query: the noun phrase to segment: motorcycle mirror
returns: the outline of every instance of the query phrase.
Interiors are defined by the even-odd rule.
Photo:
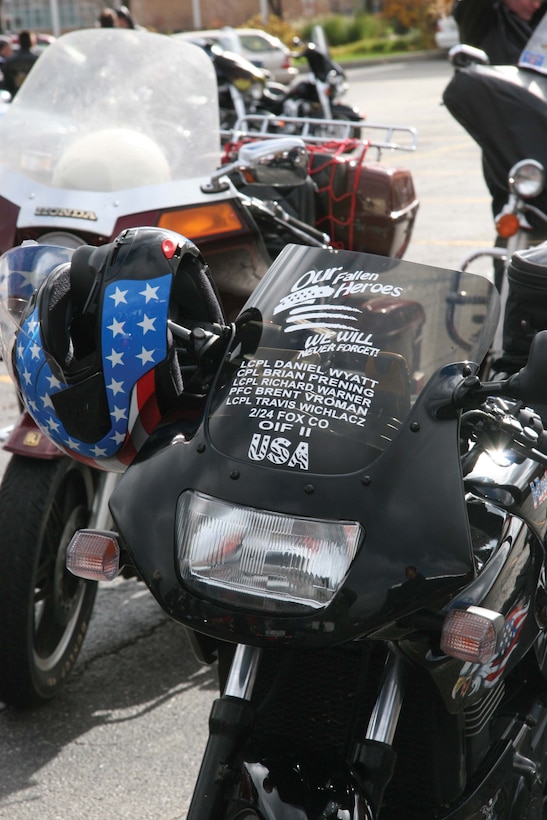
[[[478,48],[465,44],[457,44],[450,49],[448,53],[448,58],[451,64],[456,68],[464,68],[474,64],[489,65],[490,61],[486,52]]]
[[[309,157],[305,144],[300,138],[292,137],[287,137],[278,139],[254,142],[244,145],[240,148],[238,156],[239,168],[245,182],[267,185],[274,187],[297,186],[306,181],[308,174]]]
[[[518,399],[527,404],[547,404],[547,380],[545,376],[547,369],[547,330],[542,330],[535,335],[532,342],[527,363],[520,371],[509,378],[505,383],[503,393],[509,397]]]
[[[211,176],[210,182],[201,187],[205,193],[217,192],[227,187],[227,183],[220,183],[221,178],[238,171],[246,184],[257,184],[275,187],[293,187],[303,184],[308,176],[309,157],[304,141],[297,137],[283,137],[273,139],[259,140],[243,145],[239,150],[237,160],[222,167]]]
[[[547,405],[547,380],[545,376],[547,369],[547,329],[537,333],[534,337],[531,345],[527,364],[518,372],[507,378],[494,381],[481,382],[477,376],[470,376],[464,379],[456,388],[452,397],[452,406],[468,410],[479,407],[489,396],[499,396],[518,400],[532,407],[539,405]]]

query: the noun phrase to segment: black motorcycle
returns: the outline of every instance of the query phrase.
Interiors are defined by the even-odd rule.
[[[216,79],[210,60],[197,47],[146,31],[88,29],[69,33],[50,46],[0,125],[0,252],[29,242],[71,248],[109,243],[127,226],[150,225],[169,227],[195,240],[207,257],[227,318],[234,319],[273,259],[287,242],[322,245],[330,243],[392,256],[403,255],[410,240],[418,206],[410,172],[369,161],[365,142],[346,152],[344,144],[315,154],[313,165],[304,141],[286,136],[238,146],[229,162],[221,163]],[[74,531],[82,526],[108,527],[108,499],[115,476],[105,477],[90,464],[75,464],[38,429],[32,416],[24,412],[3,446],[12,456],[0,484],[0,701],[23,708],[46,701],[61,691],[79,655],[94,604],[95,584],[78,581],[64,571],[64,553]],[[84,120],[81,107],[82,94],[86,100]],[[126,128],[119,128],[121,111]],[[139,58],[146,52],[146,68]]]
[[[247,115],[264,111],[263,99],[277,98],[280,93],[280,85],[271,81],[267,72],[240,55],[224,49],[215,41],[205,38],[197,38],[194,42],[203,49],[212,61],[217,81],[220,122],[221,132],[227,136],[239,120]]]
[[[289,245],[279,256],[233,325],[205,321],[195,300],[168,322],[185,375],[185,390],[120,479],[110,501],[115,532],[79,531],[67,551],[67,565],[77,576],[111,580],[123,565],[134,567],[168,615],[186,627],[203,662],[218,661],[222,694],[212,707],[209,738],[188,816],[190,820],[352,819],[540,820],[544,815],[547,755],[547,676],[545,538],[547,531],[547,443],[539,410],[546,403],[547,333],[535,337],[527,366],[508,380],[482,383],[476,375],[499,319],[498,296],[488,279],[361,253]],[[466,297],[453,304],[455,275]],[[452,329],[445,321],[450,303]]]
[[[202,38],[195,41],[209,56],[215,69],[218,87],[221,128],[226,140],[242,120],[253,122],[252,116],[265,116],[276,119],[276,129],[278,133],[299,133],[291,119],[312,119],[318,121],[310,132],[313,136],[325,138],[342,136],[329,122],[360,123],[364,119],[358,109],[343,102],[341,98],[346,93],[348,85],[345,70],[333,60],[323,38],[323,45],[310,41],[303,45],[298,40],[299,50],[294,52],[295,57],[306,60],[309,72],[297,75],[287,86],[271,80],[267,72],[239,55],[224,49],[213,41]],[[345,136],[359,139],[361,132],[359,125],[348,126]]]
[[[340,133],[330,121],[343,122],[348,124],[347,135],[358,139],[362,132],[358,124],[363,122],[365,118],[357,108],[346,103],[342,99],[348,88],[347,76],[342,66],[332,59],[322,27],[314,27],[313,38],[304,43],[297,38],[295,42],[294,58],[307,61],[308,70],[293,79],[287,87],[271,84],[265,86],[261,105],[265,113],[274,114],[280,118],[278,129],[286,133],[293,133],[294,126],[291,122],[291,118],[300,118],[327,121],[317,123],[311,132],[316,136],[326,138]],[[285,125],[283,118],[288,118]]]

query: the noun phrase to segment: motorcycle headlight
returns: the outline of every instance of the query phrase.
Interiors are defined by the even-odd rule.
[[[187,587],[220,603],[277,614],[304,614],[327,606],[343,583],[363,536],[362,527],[356,522],[342,522],[296,517],[232,504],[188,489],[179,497],[176,514],[178,562],[182,579]]]
[[[531,159],[527,159],[517,163],[510,169],[508,180],[510,189],[519,196],[524,199],[530,199],[536,197],[543,191],[545,182],[545,173],[542,164],[535,160]]]

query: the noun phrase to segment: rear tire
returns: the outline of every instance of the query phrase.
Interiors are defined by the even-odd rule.
[[[27,708],[44,703],[59,693],[76,661],[85,637],[97,590],[97,582],[85,581],[72,575],[65,568],[66,549],[74,532],[88,524],[93,498],[93,478],[91,469],[64,456],[49,461],[13,455],[7,467],[0,489],[0,700],[19,708]]]

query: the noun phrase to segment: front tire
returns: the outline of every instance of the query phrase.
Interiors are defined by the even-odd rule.
[[[44,703],[59,693],[79,654],[87,629],[97,590],[96,582],[85,581],[72,575],[65,568],[66,549],[74,532],[88,524],[93,500],[93,478],[91,469],[64,456],[49,461],[14,455],[8,464],[0,488],[0,700],[19,708],[28,708]]]

